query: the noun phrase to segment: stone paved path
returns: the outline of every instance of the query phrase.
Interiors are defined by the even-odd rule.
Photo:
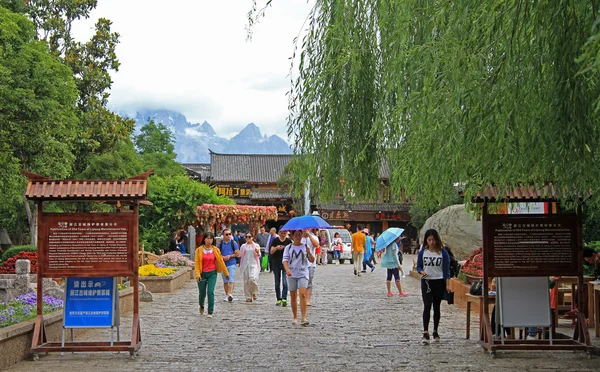
[[[410,297],[385,297],[385,271],[380,268],[359,278],[352,275],[352,266],[347,263],[339,266],[317,267],[313,305],[309,310],[310,327],[291,326],[291,308],[276,307],[272,273],[261,273],[260,280],[262,294],[255,303],[244,303],[241,285],[236,288],[236,301],[229,303],[222,302],[223,294],[221,278],[217,284],[217,300],[214,319],[208,319],[198,314],[196,282],[191,281],[183,288],[172,294],[155,294],[154,303],[141,303],[143,345],[137,359],[132,360],[127,353],[114,354],[92,353],[41,356],[39,361],[24,361],[8,369],[12,371],[111,371],[252,371],[265,370],[340,371],[395,370],[418,371],[599,371],[598,357],[588,360],[584,352],[498,352],[496,359],[491,359],[474,340],[464,340],[465,316],[464,310],[442,303],[441,344],[425,346],[420,345],[422,305],[418,280],[408,277],[402,281]],[[108,330],[94,330],[87,333],[91,340],[108,340]],[[131,318],[123,318],[122,338],[129,339]],[[414,256],[404,259],[407,274]]]

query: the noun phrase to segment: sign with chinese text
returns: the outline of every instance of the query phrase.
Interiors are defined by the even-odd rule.
[[[134,228],[134,213],[65,214],[44,213],[43,217],[43,226],[40,230],[40,248],[46,258],[42,263],[45,277],[58,276],[90,276],[91,270],[96,275],[134,275],[133,259],[135,255]]]
[[[578,256],[579,248],[578,243],[577,216],[571,215],[488,215],[485,219],[484,232],[487,243],[484,250],[488,264],[488,276],[535,276],[558,275],[575,275],[578,270]]]
[[[344,211],[336,210],[338,211],[320,211],[320,216],[325,220],[347,220],[352,217],[353,217],[353,213],[352,212]]]
[[[115,298],[118,293],[116,278],[112,277],[101,277],[99,278],[67,278],[65,294],[65,306],[64,311],[63,326],[71,328],[80,327],[109,327],[118,325],[119,321]]]
[[[407,213],[403,212],[379,212],[374,215],[375,220],[381,220],[404,221],[408,221],[411,219],[410,218]]]
[[[249,198],[251,193],[252,189],[250,185],[214,185],[213,188],[218,196],[232,197],[245,198]]]

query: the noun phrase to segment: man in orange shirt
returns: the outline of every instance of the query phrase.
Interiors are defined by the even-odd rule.
[[[354,265],[354,275],[361,276],[361,266],[363,261],[365,248],[366,244],[366,235],[362,232],[363,228],[362,224],[358,224],[356,232],[352,236],[352,244],[351,249]]]

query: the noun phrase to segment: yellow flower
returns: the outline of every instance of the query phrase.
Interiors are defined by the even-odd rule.
[[[172,274],[178,269],[170,268],[158,268],[153,264],[147,264],[149,265],[144,265],[140,267],[139,266],[138,272],[139,276],[167,276]]]

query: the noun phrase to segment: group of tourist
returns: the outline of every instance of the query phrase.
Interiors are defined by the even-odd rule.
[[[316,255],[315,251],[319,244],[317,237],[308,230],[297,230],[289,232],[281,230],[277,236],[275,229],[271,229],[270,234],[265,234],[265,228],[261,226],[260,233],[261,237],[256,238],[263,244],[255,243],[253,233],[245,233],[245,243],[240,245],[234,239],[230,229],[224,229],[222,239],[216,247],[214,243],[215,236],[211,233],[205,234],[202,245],[196,249],[195,262],[196,279],[199,290],[199,314],[205,314],[205,301],[208,297],[208,317],[213,318],[215,298],[214,292],[218,273],[222,274],[225,296],[223,301],[232,302],[234,289],[237,257],[240,257],[239,267],[241,271],[244,284],[244,295],[247,302],[252,302],[257,299],[259,292],[258,280],[261,267],[261,257],[269,256],[270,268],[274,275],[277,300],[276,306],[287,306],[287,293],[289,289],[294,324],[298,324],[298,297],[300,306],[301,318],[301,325],[309,325],[305,311],[310,304],[314,274],[316,265]]]
[[[293,324],[308,325],[307,307],[311,306],[311,299],[315,269],[318,257],[315,249],[323,243],[310,230],[279,231],[278,235],[274,229],[260,239],[266,249],[261,249],[262,245],[256,242],[252,233],[245,234],[245,241],[240,247],[233,237],[230,229],[223,229],[223,238],[217,247],[214,243],[215,236],[211,233],[205,233],[201,247],[197,248],[195,258],[196,278],[199,290],[199,313],[205,314],[205,301],[208,296],[208,317],[213,318],[215,298],[214,292],[218,273],[222,274],[225,296],[223,301],[232,302],[234,289],[236,268],[236,258],[240,257],[239,267],[243,276],[245,302],[252,302],[257,299],[259,292],[258,280],[264,251],[270,259],[270,268],[275,278],[276,306],[287,306],[287,295],[289,290]],[[450,273],[450,256],[444,247],[437,231],[431,228],[425,234],[424,243],[419,252],[417,260],[417,271],[421,276],[421,292],[424,306],[423,311],[423,332],[422,343],[427,344],[432,340],[437,343],[440,339],[438,329],[441,316],[440,305],[445,291],[452,292],[449,285]],[[399,246],[402,236],[377,253],[381,260],[381,267],[387,269],[386,285],[388,298],[394,296],[391,287],[393,278],[400,297],[408,296],[402,289],[400,278],[402,267],[399,258]],[[354,262],[354,274],[360,278],[366,251],[369,255],[375,255],[373,241],[369,242],[370,236],[359,224],[352,238],[352,255]],[[433,309],[433,333],[429,335],[429,327],[432,307]],[[300,310],[300,321],[298,317],[298,306]],[[264,226],[260,233],[265,234]]]

